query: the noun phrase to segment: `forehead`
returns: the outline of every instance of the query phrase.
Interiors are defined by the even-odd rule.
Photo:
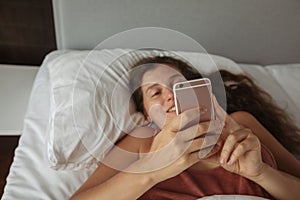
[[[165,64],[156,64],[156,66],[152,69],[144,73],[142,80],[142,84],[155,83],[162,83],[167,81],[168,79],[169,78],[175,75],[182,75],[176,68]]]

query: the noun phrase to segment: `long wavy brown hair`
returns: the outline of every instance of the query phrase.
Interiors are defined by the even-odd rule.
[[[225,70],[221,70],[208,75],[207,78],[211,79],[213,92],[217,99],[220,98],[218,90],[221,88],[213,87],[218,85],[213,82],[220,80],[220,74],[223,81],[226,94],[227,107],[226,110],[228,114],[238,111],[245,111],[251,114],[289,151],[299,158],[300,152],[300,130],[293,122],[292,118],[282,109],[277,105],[270,95],[258,86],[255,83],[251,78],[243,74],[234,74]],[[157,67],[157,64],[165,64],[180,71],[187,80],[189,80],[202,77],[201,74],[185,61],[176,58],[164,56],[159,56],[155,57],[145,58],[136,63],[133,68],[147,64],[147,67],[140,70],[134,71],[130,75],[130,88],[132,89],[133,99],[137,107],[138,111],[143,112],[143,96],[140,88],[143,75],[145,72]]]

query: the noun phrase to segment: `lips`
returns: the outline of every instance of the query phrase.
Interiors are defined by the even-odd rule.
[[[175,112],[176,111],[175,106],[170,107],[167,111],[167,113]]]

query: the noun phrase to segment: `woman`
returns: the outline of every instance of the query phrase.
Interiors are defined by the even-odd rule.
[[[170,57],[156,57],[142,60],[135,66],[146,65],[145,70],[136,70],[131,81],[131,87],[135,90],[134,99],[138,110],[143,112],[148,120],[154,121],[159,128],[158,133],[148,127],[138,128],[118,143],[117,146],[125,150],[136,154],[125,159],[121,165],[123,170],[118,170],[102,164],[72,197],[72,199],[167,199],[194,199],[204,196],[216,194],[245,194],[278,199],[297,199],[300,195],[300,162],[286,149],[281,144],[295,153],[299,153],[299,130],[292,124],[284,113],[272,103],[267,102],[269,96],[258,88],[249,78],[241,75],[234,75],[225,71],[220,72],[225,84],[228,106],[228,116],[214,98],[214,103],[217,119],[211,121],[191,124],[200,115],[206,113],[206,108],[194,109],[186,111],[177,116],[174,112],[174,99],[171,87],[174,83],[187,79],[200,78],[199,74],[184,62]],[[213,137],[218,134],[208,134],[221,132],[221,136],[218,140],[216,145],[212,142],[203,147],[206,138]],[[213,147],[212,151],[204,158],[198,156],[203,149]],[[112,150],[107,157],[108,159],[117,155],[116,151]],[[215,73],[209,77],[214,82]],[[242,95],[246,88],[247,96],[238,96]],[[219,92],[214,92],[217,98]]]

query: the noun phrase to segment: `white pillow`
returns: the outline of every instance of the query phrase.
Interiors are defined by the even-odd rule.
[[[281,87],[294,102],[298,109],[298,114],[300,110],[300,105],[299,101],[300,97],[299,77],[300,73],[300,63],[295,63],[293,64],[272,65],[266,66],[266,68],[268,71],[272,76],[279,84]]]
[[[300,89],[298,86],[300,82],[299,76],[300,74],[300,64],[291,64],[271,65],[263,67],[264,66],[257,65],[243,64],[239,64],[242,70],[250,77],[262,88],[271,95],[278,105],[283,109],[289,114],[290,114],[294,121],[296,125],[300,128],[300,105],[299,101],[300,97]]]
[[[192,52],[174,52],[148,51],[124,49],[115,49],[111,50],[77,51],[71,51],[63,52],[61,56],[50,61],[48,65],[51,89],[50,100],[50,112],[49,123],[47,131],[47,154],[50,167],[57,169],[63,169],[76,170],[86,168],[96,167],[103,157],[116,141],[124,135],[120,132],[128,133],[137,126],[147,124],[142,114],[135,111],[135,107],[130,100],[130,95],[127,88],[128,82],[127,78],[120,79],[130,68],[135,62],[144,57],[163,55],[182,57],[204,73],[208,73],[217,70],[216,65],[220,68],[229,70],[235,73],[241,73],[242,71],[234,61],[220,56],[210,55]]]

